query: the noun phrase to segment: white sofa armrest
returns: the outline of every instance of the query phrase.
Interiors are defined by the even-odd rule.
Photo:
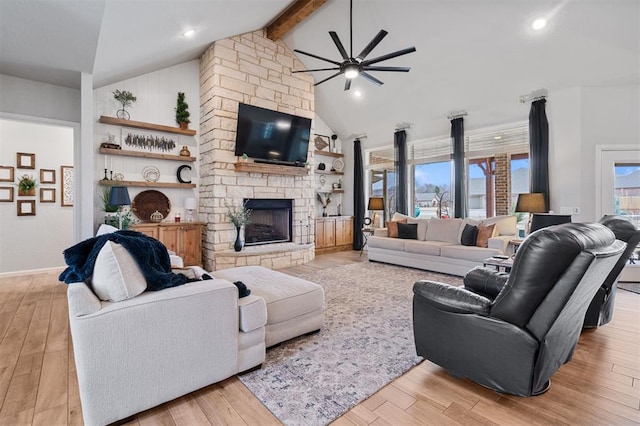
[[[509,241],[514,240],[514,236],[495,236],[497,237],[492,237],[488,239],[488,248],[496,249],[500,250],[503,254],[508,255],[513,253],[508,253],[509,245]]]
[[[386,227],[384,228],[375,228],[373,231],[373,236],[380,237],[386,237],[388,236],[388,232]]]

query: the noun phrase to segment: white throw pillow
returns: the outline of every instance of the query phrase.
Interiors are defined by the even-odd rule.
[[[119,229],[113,226],[106,224],[101,224],[97,232],[96,231],[96,236],[100,236],[106,234],[115,232],[119,230]]]
[[[410,217],[406,215],[396,212],[395,212],[392,217],[391,220],[392,221],[398,222],[403,220],[404,219],[410,219]]]
[[[418,224],[417,229],[417,239],[423,241],[427,240],[426,239],[426,235],[428,227],[429,220],[428,219],[424,219],[408,218],[407,223],[411,224],[415,223]]]
[[[437,241],[448,242],[454,244],[458,244],[459,232],[462,223],[462,219],[457,218],[455,219],[441,219],[433,218],[429,220],[429,225],[427,229],[426,236],[426,241]]]
[[[514,236],[518,234],[517,225],[517,220],[516,216],[512,215],[503,215],[485,219],[482,222],[487,225],[495,224],[494,231],[492,237],[504,235],[509,236]]]
[[[92,279],[92,288],[98,298],[104,301],[111,301],[116,302],[128,299],[137,296],[146,290],[147,284],[145,278],[135,260],[124,247],[111,241],[107,241],[98,254],[94,267]]]

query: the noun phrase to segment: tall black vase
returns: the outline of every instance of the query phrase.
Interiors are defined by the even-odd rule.
[[[234,251],[239,252],[243,249],[244,243],[241,236],[241,227],[236,226],[237,235],[236,233],[236,239],[234,245]]]

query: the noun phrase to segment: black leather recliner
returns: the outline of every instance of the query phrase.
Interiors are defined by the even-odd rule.
[[[612,232],[602,224],[569,223],[542,229],[530,235],[519,247],[510,275],[481,267],[473,269],[464,279],[464,288],[436,282],[423,280],[414,284],[413,314],[414,332],[417,354],[441,366],[454,376],[467,378],[500,392],[522,396],[537,395],[547,390],[550,378],[559,367],[571,359],[581,331],[585,313],[595,293],[610,272],[625,248],[625,244],[617,240]]]
[[[627,243],[627,247],[613,269],[598,290],[589,307],[586,314],[583,326],[585,328],[592,328],[600,326],[610,322],[613,316],[615,298],[618,280],[627,261],[640,242],[640,230],[637,229],[632,222],[622,216],[606,215],[598,221],[606,226],[615,234],[616,238]]]

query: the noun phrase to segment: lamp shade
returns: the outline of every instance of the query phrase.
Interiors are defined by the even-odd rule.
[[[544,213],[548,211],[543,193],[523,193],[518,195],[518,197],[515,209],[516,212],[529,213]]]
[[[184,208],[187,210],[196,210],[197,206],[197,199],[193,197],[188,197],[184,199]]]
[[[109,199],[109,204],[115,206],[131,205],[129,194],[126,187],[119,186],[115,186],[111,188]]]
[[[370,197],[369,199],[368,206],[368,210],[373,210],[371,211],[378,210],[384,210],[384,201],[382,197]]]

